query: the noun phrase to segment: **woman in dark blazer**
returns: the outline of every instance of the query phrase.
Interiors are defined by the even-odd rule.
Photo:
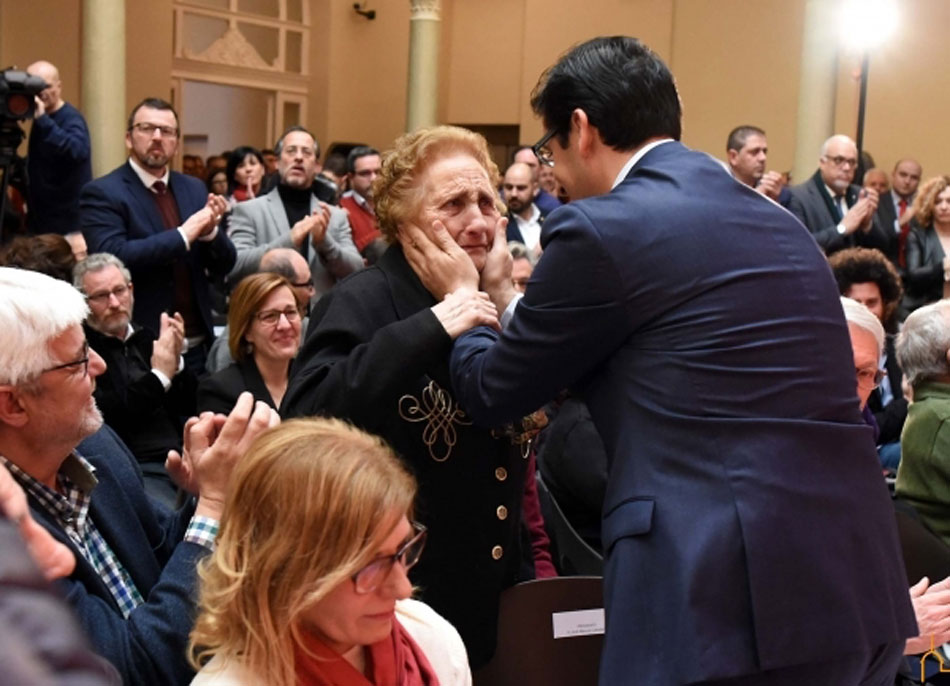
[[[271,273],[259,273],[247,277],[238,284],[231,297],[228,320],[229,330],[229,349],[236,362],[201,381],[198,388],[197,408],[199,412],[210,411],[226,414],[230,412],[242,391],[249,391],[257,399],[278,410],[287,387],[289,368],[300,344],[301,317],[291,285],[284,277]]]
[[[914,218],[907,238],[906,251],[907,272],[905,278],[907,292],[904,299],[904,309],[909,312],[921,306],[950,296],[950,225],[950,176],[943,175],[930,179],[923,185],[914,202]]]

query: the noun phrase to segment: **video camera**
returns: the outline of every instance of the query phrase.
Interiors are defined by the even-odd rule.
[[[17,122],[34,118],[37,97],[48,85],[41,77],[30,75],[24,71],[9,68],[0,72],[0,166],[7,165],[16,159],[16,151],[24,135]]]

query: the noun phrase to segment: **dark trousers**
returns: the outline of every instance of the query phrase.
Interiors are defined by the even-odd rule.
[[[792,666],[744,676],[719,680],[698,682],[690,686],[893,686],[897,673],[900,668],[904,645],[904,641],[900,641],[857,653],[843,654],[829,661]]]

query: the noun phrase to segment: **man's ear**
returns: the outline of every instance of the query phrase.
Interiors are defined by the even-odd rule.
[[[28,422],[29,416],[21,400],[22,392],[12,385],[0,385],[0,423],[13,427],[21,427]]]
[[[571,129],[576,132],[578,139],[578,149],[582,157],[589,157],[593,152],[599,139],[599,131],[589,121],[586,112],[579,108],[573,110],[571,117]]]
[[[739,151],[731,149],[727,149],[727,160],[730,166],[735,166],[735,163],[739,155]]]

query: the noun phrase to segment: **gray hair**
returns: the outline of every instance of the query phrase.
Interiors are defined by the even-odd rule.
[[[132,279],[129,271],[122,261],[117,257],[109,253],[94,253],[75,265],[72,272],[73,286],[81,292],[84,292],[84,278],[86,274],[91,273],[98,272],[110,266],[115,266],[122,274],[127,284],[131,283]]]
[[[320,155],[320,148],[319,143],[314,135],[309,130],[302,126],[298,125],[294,125],[285,130],[284,132],[280,137],[275,144],[274,149],[275,154],[279,157],[282,152],[284,140],[287,135],[294,132],[302,132],[310,135],[314,142],[313,146],[313,150],[316,158],[319,159]]]
[[[527,259],[529,263],[532,267],[536,266],[537,258],[532,251],[531,252],[523,242],[513,240],[508,242],[508,249],[512,259]]]
[[[920,308],[911,313],[905,321],[896,343],[896,351],[897,359],[909,384],[913,386],[938,376],[950,375],[950,363],[947,356],[950,345],[950,301],[943,300]]]
[[[0,329],[3,333],[3,343],[0,347],[0,384],[18,385],[30,382],[39,376],[43,370],[57,364],[49,349],[49,342],[74,325],[81,325],[88,313],[88,308],[82,295],[68,283],[34,271],[0,266]]]
[[[879,319],[864,305],[850,298],[842,296],[840,299],[842,307],[844,311],[846,321],[872,334],[876,341],[878,349],[878,357],[880,358],[884,348],[885,340],[885,332]]]

